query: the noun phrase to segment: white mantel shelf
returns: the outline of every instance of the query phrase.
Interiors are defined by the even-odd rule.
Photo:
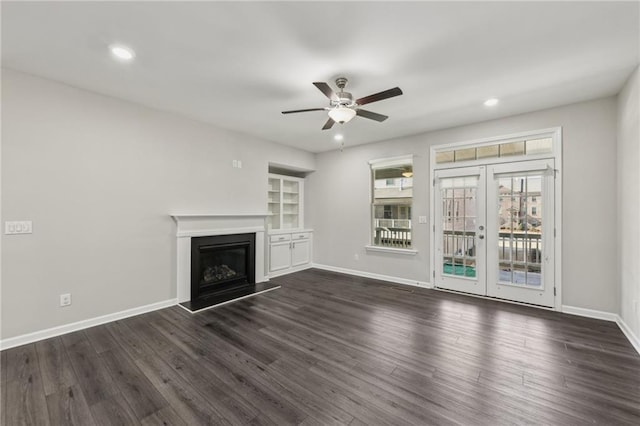
[[[251,217],[267,217],[268,213],[264,213],[250,214],[209,214],[205,213],[195,214],[169,214],[176,222],[182,220],[188,220],[196,218],[228,218]]]
[[[255,278],[257,283],[266,281],[265,260],[265,251],[266,213],[248,214],[214,214],[196,213],[194,214],[169,214],[176,223],[177,271],[177,295],[179,303],[190,300],[191,238],[196,237],[250,233],[255,233]]]
[[[177,225],[177,230],[176,235],[178,238],[185,237],[191,237],[221,235],[242,233],[265,232],[265,225],[266,213],[252,214],[210,214],[199,213],[195,214],[170,214]]]

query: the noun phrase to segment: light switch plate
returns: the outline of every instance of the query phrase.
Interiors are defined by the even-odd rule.
[[[32,221],[6,221],[5,224],[5,235],[22,234],[32,234]]]

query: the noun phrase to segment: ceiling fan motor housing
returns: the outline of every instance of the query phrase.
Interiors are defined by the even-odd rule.
[[[339,101],[332,102],[333,106],[345,106],[350,107],[354,105],[353,101],[353,97],[351,93],[342,90],[347,86],[348,79],[344,77],[340,77],[335,80],[336,85],[341,91],[335,94]]]
[[[331,103],[335,106],[353,106],[353,97],[351,93],[341,91],[341,92],[336,93],[338,100]]]

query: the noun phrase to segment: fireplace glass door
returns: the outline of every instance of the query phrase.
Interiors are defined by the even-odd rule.
[[[210,295],[233,290],[240,287],[255,283],[255,234],[235,234],[229,235],[198,237],[192,238],[191,262],[191,299],[193,300]]]
[[[201,247],[200,276],[200,286],[201,290],[205,291],[215,286],[224,285],[224,283],[237,280],[246,280],[247,276],[247,252],[248,246],[245,244],[232,244],[230,245],[217,245],[209,247]]]

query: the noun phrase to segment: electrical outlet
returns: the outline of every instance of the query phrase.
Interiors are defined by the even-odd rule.
[[[61,294],[60,297],[60,306],[62,307],[71,305],[71,294],[69,293],[65,294]]]
[[[5,234],[9,235],[16,234],[28,234],[32,233],[32,221],[6,221],[5,224]]]
[[[418,219],[418,223],[421,224],[426,224],[427,222],[427,216],[419,216]]]

